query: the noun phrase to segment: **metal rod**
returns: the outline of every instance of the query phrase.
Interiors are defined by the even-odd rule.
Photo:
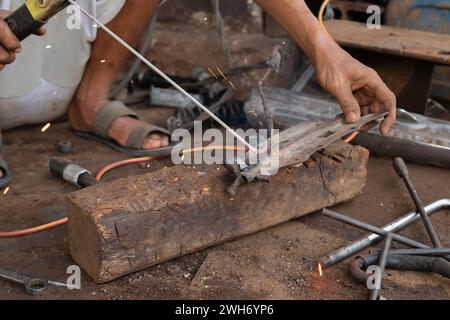
[[[369,299],[372,300],[377,300],[379,297],[379,293],[381,289],[381,284],[383,276],[385,271],[387,260],[388,254],[392,244],[393,234],[388,232],[385,237],[385,241],[384,244],[383,249],[380,253],[379,264],[378,264],[380,271],[380,287],[377,287],[371,291]]]
[[[222,126],[231,134],[238,140],[248,147],[251,151],[256,152],[257,150],[251,145],[242,137],[238,134],[221,120],[213,113],[206,107],[198,101],[157,67],[117,35],[111,30],[102,23],[85,9],[78,4],[73,0],[67,0],[73,5],[77,7],[83,13],[92,20],[102,29],[132,53],[155,72],[159,75],[190,100],[197,106],[201,109]]]
[[[375,233],[381,236],[386,236],[389,232],[384,230],[384,229],[373,226],[366,223],[358,220],[327,209],[323,209],[322,213],[327,216],[334,219],[354,226],[361,229],[371,232]],[[415,248],[431,248],[426,245],[403,236],[396,234],[392,234],[392,239],[396,241]]]
[[[331,253],[326,256],[321,258],[320,261],[323,267],[327,268],[352,256],[357,253],[382,240],[382,237],[374,233],[373,233],[361,238],[350,244]],[[420,213],[413,211],[389,223],[381,228],[387,232],[397,232],[412,224],[420,219]],[[447,208],[450,208],[450,199],[441,199],[427,205],[424,209],[428,216]]]
[[[437,248],[441,247],[440,241],[434,228],[428,216],[425,211],[423,203],[409,175],[409,172],[405,163],[403,159],[398,157],[393,160],[393,165],[398,175],[404,182],[413,200],[417,210],[421,216],[425,227],[433,246]]]

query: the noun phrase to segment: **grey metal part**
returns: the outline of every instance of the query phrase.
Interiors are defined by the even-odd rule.
[[[320,261],[323,267],[330,267],[337,263],[342,261],[380,241],[382,237],[374,233],[362,238],[345,247],[339,249],[320,259]],[[414,211],[407,214],[382,227],[387,232],[396,232],[403,229],[413,223],[421,219],[420,214]],[[450,199],[441,199],[429,204],[430,205],[425,206],[425,212],[429,215],[439,211],[450,207]]]

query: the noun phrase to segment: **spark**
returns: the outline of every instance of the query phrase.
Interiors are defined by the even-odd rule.
[[[7,187],[6,188],[3,193],[3,195],[5,195],[9,192],[10,188],[9,186]]]
[[[102,64],[106,62],[106,60],[104,59],[99,62],[102,63]]]
[[[217,79],[218,79],[217,75],[211,70],[212,69],[208,67],[208,71]]]
[[[46,132],[51,126],[51,123],[47,123],[41,130],[42,133]]]
[[[46,45],[47,50],[48,49],[52,48],[52,45]]]
[[[204,193],[205,192],[207,192],[211,189],[208,187],[207,187],[203,188]]]
[[[320,276],[323,276],[323,272],[321,263],[319,261],[318,266],[318,271]]]
[[[228,81],[229,83],[234,90],[236,90],[236,88],[234,84],[229,80]]]

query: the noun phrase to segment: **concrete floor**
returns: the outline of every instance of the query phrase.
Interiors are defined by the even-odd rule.
[[[169,298],[238,299],[365,299],[367,295],[366,289],[350,277],[348,261],[326,270],[323,276],[319,276],[316,267],[317,258],[363,235],[361,231],[321,216],[317,213],[306,216],[271,229],[171,261],[125,277],[106,285],[95,285],[86,274],[82,274],[82,290],[71,291],[61,288],[52,287],[44,294],[34,297],[27,295],[23,289],[5,281],[0,280],[0,299],[165,299]],[[14,180],[7,195],[0,194],[0,230],[13,230],[42,224],[65,216],[64,196],[68,193],[74,191],[73,187],[51,176],[48,171],[48,161],[53,156],[60,156],[55,149],[55,145],[62,140],[72,141],[77,151],[67,158],[90,169],[94,172],[106,164],[126,157],[96,143],[80,139],[73,134],[66,123],[54,124],[46,133],[41,133],[40,127],[30,127],[18,129],[5,134],[8,161],[14,174]],[[67,266],[74,264],[68,252],[67,227],[62,227],[24,238],[0,239],[0,266],[23,272],[31,272],[54,280],[65,281]],[[369,163],[367,185],[359,196],[347,203],[337,206],[335,210],[377,225],[381,225],[412,210],[413,205],[402,183],[396,176],[388,160],[372,158]],[[388,270],[382,295],[391,299],[448,299],[450,295],[450,281],[434,274],[424,274],[412,272],[398,272]],[[450,171],[431,167],[410,165],[410,172],[425,203],[450,196]],[[435,214],[432,219],[445,246],[450,246],[450,211]],[[105,180],[156,170],[168,163],[162,162],[152,162],[149,168],[136,165],[114,171]],[[418,223],[401,233],[427,243],[427,237],[424,228]],[[140,108],[140,113],[152,118],[162,118],[167,112]]]

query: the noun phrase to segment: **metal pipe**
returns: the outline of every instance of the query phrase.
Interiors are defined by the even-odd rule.
[[[359,239],[347,246],[339,249],[320,259],[321,264],[325,268],[331,267],[335,264],[344,260],[380,241],[382,237],[374,233]],[[412,224],[420,219],[420,214],[414,211],[413,211],[389,223],[381,228],[387,232],[397,232]],[[427,205],[424,209],[428,216],[447,208],[450,208],[450,199],[441,199]]]
[[[372,300],[377,300],[379,297],[379,293],[381,289],[381,282],[386,266],[388,254],[392,244],[393,234],[388,232],[385,237],[385,241],[384,244],[383,249],[380,254],[379,263],[378,265],[380,269],[380,286],[379,288],[377,287],[371,291],[369,299]]]
[[[439,248],[441,247],[440,241],[434,228],[428,216],[425,211],[423,203],[409,175],[409,172],[405,163],[403,159],[398,157],[393,160],[393,165],[397,174],[404,182],[415,204],[417,210],[421,216],[425,227],[431,241],[434,247]]]
[[[450,249],[448,248],[434,248],[430,249],[406,249],[392,250],[391,249],[390,254],[403,255],[426,256],[436,256],[434,257],[445,256],[450,255]]]
[[[361,229],[371,232],[375,233],[381,236],[386,236],[390,233],[384,229],[373,226],[366,223],[358,220],[327,209],[323,209],[322,213],[326,216],[334,219],[354,226]],[[415,248],[431,248],[426,245],[403,236],[393,233],[391,236],[393,240]]]

